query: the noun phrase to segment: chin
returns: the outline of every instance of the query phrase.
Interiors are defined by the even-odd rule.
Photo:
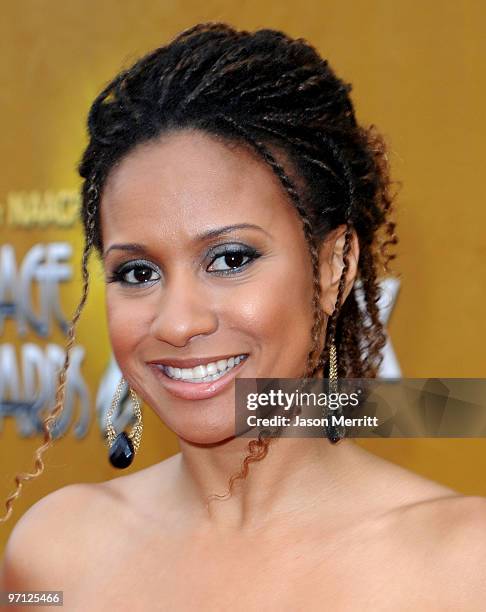
[[[217,405],[207,403],[205,407],[199,402],[188,402],[183,405],[173,406],[167,411],[167,404],[157,411],[158,415],[167,428],[175,434],[180,439],[190,443],[203,445],[210,444],[218,444],[235,437],[235,427],[234,412]]]

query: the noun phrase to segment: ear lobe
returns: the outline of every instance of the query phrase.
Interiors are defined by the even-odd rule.
[[[320,253],[321,261],[320,265],[321,285],[321,305],[325,313],[330,317],[334,311],[341,277],[344,266],[344,260],[343,255],[345,243],[346,225],[341,225],[330,233],[327,239],[323,242]],[[350,238],[350,248],[347,255],[348,263],[348,268],[341,303],[343,303],[349,294],[356,278],[358,268],[359,254],[359,241],[355,231],[353,228]]]

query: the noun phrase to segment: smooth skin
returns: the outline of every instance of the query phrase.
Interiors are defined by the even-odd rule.
[[[486,499],[463,495],[373,455],[347,439],[333,446],[324,439],[283,438],[272,442],[266,459],[251,465],[248,479],[238,483],[229,499],[207,503],[208,495],[226,493],[229,476],[239,470],[249,439],[234,437],[234,384],[210,399],[191,401],[174,397],[162,385],[146,362],[150,360],[248,353],[241,377],[297,378],[303,374],[313,318],[311,261],[299,216],[269,167],[246,148],[225,144],[201,131],[183,130],[135,148],[111,172],[102,195],[101,217],[107,285],[106,301],[110,338],[115,356],[129,384],[178,436],[181,452],[149,468],[102,483],[69,485],[39,500],[17,523],[8,542],[3,568],[3,590],[63,589],[65,610],[107,609],[201,611],[295,610],[406,611],[484,611],[486,596]],[[330,233],[321,250],[320,278],[325,319],[333,312],[343,262],[344,225]],[[236,244],[260,255],[243,258],[240,270],[232,271],[221,251]],[[360,245],[354,234],[345,291],[347,297],[356,277]],[[241,223],[256,225],[207,238],[196,237],[207,231]],[[122,264],[129,286],[110,280]],[[144,245],[136,252],[109,247],[127,243]],[[140,259],[147,268],[137,273],[127,265]],[[276,152],[289,174],[293,172],[283,157]]]

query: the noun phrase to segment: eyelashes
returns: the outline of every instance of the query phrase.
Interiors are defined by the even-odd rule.
[[[223,248],[215,250],[211,255],[211,259],[210,264],[207,269],[208,272],[217,276],[231,276],[243,272],[251,263],[262,255],[257,249],[245,245],[237,244],[232,245],[224,245]],[[126,287],[133,287],[150,286],[160,279],[159,269],[149,262],[144,260],[136,260],[119,265],[109,276],[106,281],[108,283],[119,283]]]
[[[153,273],[158,274],[158,272],[151,266],[147,263],[138,260],[123,265],[113,271],[113,272],[107,279],[106,283],[119,283],[126,286],[143,284],[146,285],[151,283],[158,279],[153,279],[149,278]],[[130,274],[132,280],[126,280]],[[148,270],[149,275],[146,274]]]
[[[209,270],[213,264],[219,260],[221,261],[216,268],[213,268],[215,272],[218,272],[218,275],[229,275],[239,273],[252,262],[262,255],[261,253],[254,248],[243,245],[225,245],[222,250],[220,250],[213,254],[213,258],[210,265]],[[221,268],[221,265],[226,265],[230,268]]]

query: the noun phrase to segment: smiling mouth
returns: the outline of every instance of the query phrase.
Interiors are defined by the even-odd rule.
[[[192,368],[180,368],[159,364],[159,366],[166,375],[173,380],[177,380],[194,384],[205,383],[217,380],[223,376],[247,358],[248,354],[242,354],[226,359],[222,359],[215,362],[210,362],[206,364],[196,366]]]
[[[221,360],[211,363],[220,364],[220,368],[213,374],[207,374],[207,367],[211,373],[212,368],[210,363],[189,368],[180,369],[158,363],[149,363],[148,365],[168,392],[178,398],[189,400],[197,400],[208,399],[218,394],[229,385],[243,366],[249,355],[243,354],[232,357],[227,360]]]

